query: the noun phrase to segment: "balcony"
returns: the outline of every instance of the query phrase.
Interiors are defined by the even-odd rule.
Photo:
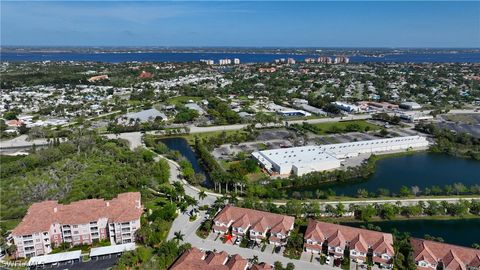
[[[25,241],[22,243],[26,246],[29,245],[33,245],[33,240],[28,240],[30,241]]]

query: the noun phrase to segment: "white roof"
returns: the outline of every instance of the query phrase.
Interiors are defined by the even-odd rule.
[[[127,251],[131,251],[136,249],[135,243],[128,243],[126,244],[121,244],[108,246],[95,248],[92,248],[90,252],[90,257],[106,255],[120,253]]]
[[[334,161],[349,153],[360,153],[362,150],[388,146],[402,146],[414,143],[428,143],[425,136],[407,136],[405,137],[399,137],[383,139],[361,141],[345,143],[323,145],[317,146],[308,146],[288,148],[268,150],[261,151],[252,153],[253,156],[263,162],[266,160],[271,163],[279,165],[284,165],[289,164],[293,165],[298,164],[305,164],[329,161]]]
[[[268,160],[272,163],[279,165],[292,164],[306,164],[320,162],[329,161],[333,161],[337,159],[324,151],[317,146],[303,146],[304,147],[281,148],[283,149],[266,150],[252,153],[254,156],[261,157]]]
[[[129,113],[124,115],[124,117],[131,119],[140,119],[141,122],[147,122],[145,121],[155,120],[156,117],[159,117],[163,119],[167,119],[167,116],[163,113],[153,108],[152,109],[144,110],[139,112]]]
[[[48,264],[73,260],[76,259],[80,259],[81,255],[81,250],[76,251],[66,252],[65,252],[40,256],[31,257],[28,263],[29,266]]]

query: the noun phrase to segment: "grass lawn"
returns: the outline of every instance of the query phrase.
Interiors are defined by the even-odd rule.
[[[201,98],[200,97],[190,96],[176,96],[178,97],[174,97],[167,99],[167,103],[171,104],[172,105],[176,105],[176,106],[187,103],[190,100],[194,100],[192,101],[197,102],[201,100]]]
[[[266,174],[262,172],[259,172],[255,173],[247,174],[247,177],[249,181],[254,182],[255,182],[263,178]]]
[[[338,133],[337,131],[341,132],[339,133],[347,132],[347,128],[348,126],[353,124],[358,125],[359,129],[359,131],[365,131],[366,127],[369,131],[379,130],[382,128],[381,127],[377,125],[372,124],[364,120],[356,120],[352,121],[330,122],[315,124],[311,124],[314,126],[318,128],[319,128],[319,132],[316,133],[319,135],[323,135],[327,134]]]

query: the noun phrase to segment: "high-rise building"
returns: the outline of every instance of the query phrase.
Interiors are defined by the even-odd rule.
[[[348,64],[349,62],[349,58],[345,56],[338,56],[336,57],[335,58],[335,64]]]
[[[331,57],[327,57],[321,56],[323,57],[319,57],[317,60],[318,63],[329,64],[333,63],[332,62],[332,58]]]

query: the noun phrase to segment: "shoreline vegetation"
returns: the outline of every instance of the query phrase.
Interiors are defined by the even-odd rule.
[[[375,172],[377,162],[384,159],[427,152],[438,153],[430,150],[409,151],[372,155],[359,166],[340,170],[321,172],[314,172],[300,177],[294,176],[272,179],[265,174],[256,181],[249,181],[248,173],[260,170],[253,160],[245,155],[237,157],[235,162],[241,165],[226,169],[211,156],[211,150],[222,143],[234,141],[239,137],[250,137],[254,135],[252,130],[232,133],[218,132],[211,136],[202,137],[189,135],[188,140],[183,136],[177,136],[186,139],[188,143],[193,139],[193,149],[200,163],[209,175],[214,187],[212,191],[223,193],[228,193],[234,190],[236,195],[258,197],[262,199],[280,200],[289,198],[300,199],[315,199],[320,201],[333,200],[357,200],[365,198],[385,199],[414,198],[432,198],[446,196],[480,195],[480,185],[465,186],[462,182],[443,186],[433,185],[422,190],[415,186],[409,187],[403,185],[399,191],[391,191],[387,189],[380,189],[376,191],[358,190],[356,196],[340,196],[327,186],[337,183],[353,183],[363,181]],[[186,177],[191,184],[198,186],[203,182],[191,177]],[[191,175],[189,166],[181,166],[187,169],[185,175]],[[149,138],[157,138],[154,144],[160,144],[158,136],[149,136]],[[249,163],[248,170],[242,168],[245,163]],[[168,151],[168,147],[162,145],[163,152]],[[306,191],[301,189],[310,189]]]

